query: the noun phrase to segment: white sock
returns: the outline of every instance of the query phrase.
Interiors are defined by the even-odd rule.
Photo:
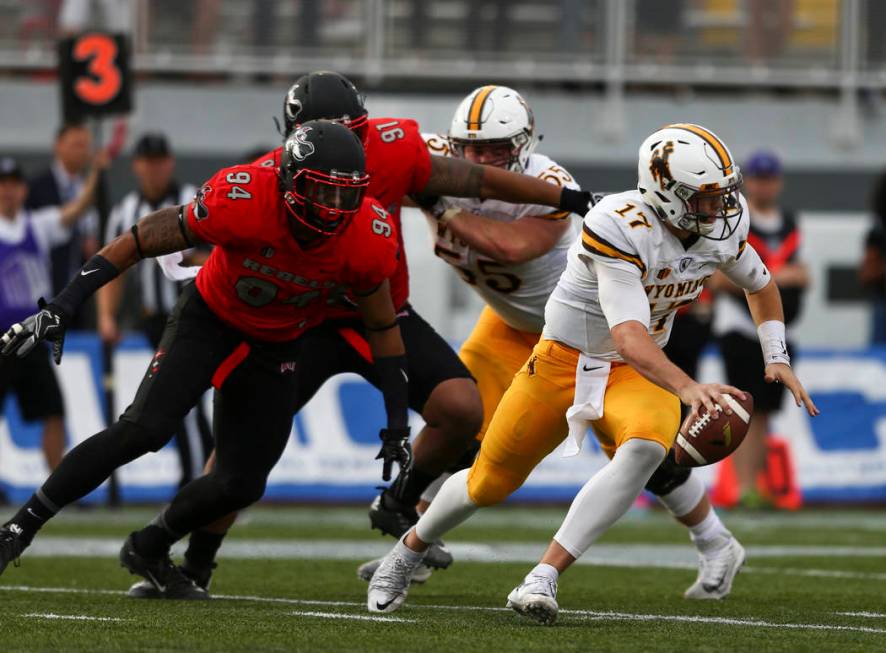
[[[595,540],[618,519],[626,513],[665,456],[664,448],[656,442],[634,438],[619,447],[612,459],[584,485],[574,500],[564,521],[554,539],[575,558],[580,557]]]
[[[418,552],[411,550],[404,542],[406,535],[400,538],[400,539],[395,546],[395,551],[397,551],[399,555],[411,562],[415,562],[420,560],[424,557],[425,551]]]
[[[445,472],[429,485],[421,495],[420,499],[430,504],[434,499],[445,481],[451,476],[448,472]]]
[[[706,491],[704,484],[697,474],[691,474],[685,482],[666,495],[657,497],[660,503],[664,505],[674,517],[682,517],[696,508],[704,496]]]
[[[707,516],[700,522],[694,526],[689,527],[691,539],[701,554],[708,554],[721,548],[727,544],[732,535],[722,522],[713,508],[712,508]]]
[[[558,570],[550,564],[544,563],[540,563],[534,567],[528,575],[543,576],[549,578],[555,582],[558,580],[559,574]]]
[[[429,544],[439,539],[446,533],[467,520],[479,508],[468,496],[467,479],[470,469],[464,469],[452,475],[442,486],[428,509],[421,517],[415,527],[416,534],[421,541]]]

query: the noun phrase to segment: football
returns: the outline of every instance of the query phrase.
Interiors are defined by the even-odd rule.
[[[722,395],[732,410],[731,416],[719,409],[712,414],[702,407],[700,417],[692,420],[691,416],[686,419],[679,430],[674,446],[676,462],[680,465],[690,467],[705,466],[719,461],[725,458],[738,448],[746,435],[753,410],[753,397],[747,391],[743,400],[726,394]]]

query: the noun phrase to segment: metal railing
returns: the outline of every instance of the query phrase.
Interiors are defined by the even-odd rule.
[[[516,0],[229,0],[117,0],[121,10],[115,25],[133,35],[135,69],[146,75],[235,77],[286,75],[316,68],[333,68],[376,85],[389,80],[508,80],[525,83],[603,84],[612,91],[630,84],[743,87],[791,87],[853,92],[861,88],[886,89],[886,44],[880,45],[880,35],[886,28],[886,3],[879,0]],[[23,71],[49,70],[55,66],[54,39],[70,31],[106,26],[109,18],[102,9],[114,0],[87,2],[88,15],[74,16],[47,10],[60,3],[0,0],[0,69]]]

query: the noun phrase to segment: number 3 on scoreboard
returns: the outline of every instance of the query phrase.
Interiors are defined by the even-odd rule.
[[[229,173],[226,177],[226,181],[231,184],[248,184],[251,180],[251,175],[245,171],[234,173]],[[230,191],[227,195],[228,198],[233,200],[238,199],[251,199],[251,193],[250,193],[237,185],[233,185]]]

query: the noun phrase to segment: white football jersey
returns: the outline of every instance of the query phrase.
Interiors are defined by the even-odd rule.
[[[511,222],[523,217],[540,216],[554,220],[569,220],[570,226],[551,250],[536,258],[521,264],[509,265],[498,263],[475,251],[433,220],[429,220],[435,242],[435,254],[455,268],[462,277],[509,326],[522,331],[540,333],[544,324],[544,307],[566,264],[567,251],[580,232],[580,217],[545,206],[528,204],[512,204],[495,200],[484,200],[446,197],[441,199],[446,208],[453,207],[499,221]],[[525,174],[535,176],[550,183],[575,189],[580,189],[570,173],[543,154],[532,153]],[[437,134],[423,134],[431,154],[449,155],[448,143],[445,137]]]
[[[600,304],[594,261],[640,271],[650,310],[649,334],[661,348],[667,343],[677,309],[695,300],[701,292],[705,281],[719,268],[733,265],[745,246],[749,229],[748,210],[744,197],[740,198],[744,213],[736,230],[728,239],[721,241],[699,238],[686,244],[670,232],[637,190],[603,197],[585,217],[581,237],[569,249],[567,265],[546,307],[544,337],[559,341],[594,357],[615,361],[622,360],[615,348],[607,321]]]

